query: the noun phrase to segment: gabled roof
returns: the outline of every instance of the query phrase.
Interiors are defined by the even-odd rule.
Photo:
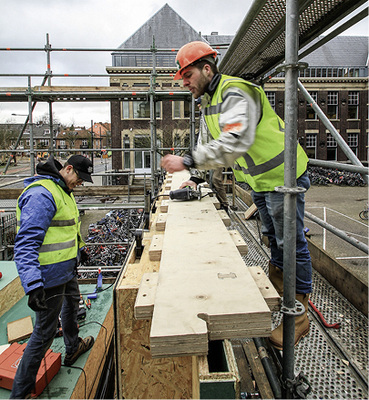
[[[342,67],[366,66],[368,61],[368,36],[337,36],[301,60],[301,61],[309,63],[309,67],[319,66]]]
[[[149,48],[153,45],[153,35],[155,39],[155,46],[160,49],[166,49],[179,48],[190,41],[199,40],[203,40],[199,32],[195,30],[184,20],[167,4],[166,4],[145,23],[131,36],[118,47],[122,49]]]

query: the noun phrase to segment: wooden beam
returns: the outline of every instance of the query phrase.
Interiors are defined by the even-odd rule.
[[[150,335],[151,353],[153,357],[164,357],[186,355],[199,355],[206,354],[208,350],[208,340],[220,340],[225,338],[268,336],[271,330],[270,310],[247,268],[211,199],[207,196],[200,200],[186,201],[171,200],[168,207],[161,260]],[[187,179],[188,173],[177,173],[173,175],[172,187],[179,187],[181,183]]]
[[[309,251],[311,256],[313,268],[317,271],[349,301],[360,311],[365,315],[368,316],[368,285],[360,280],[354,275],[341,263],[330,256],[330,255],[307,237]]]
[[[251,339],[249,342],[243,344],[243,348],[245,352],[248,361],[250,365],[258,388],[262,399],[273,399],[274,395],[270,385],[268,379],[266,379],[266,375],[260,358],[255,345]]]

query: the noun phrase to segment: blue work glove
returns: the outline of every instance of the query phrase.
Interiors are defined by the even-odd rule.
[[[28,306],[34,311],[43,311],[48,309],[45,298],[45,292],[43,287],[39,287],[35,289],[28,293],[29,297],[28,302]]]

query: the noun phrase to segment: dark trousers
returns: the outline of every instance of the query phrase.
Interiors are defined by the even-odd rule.
[[[34,329],[25,349],[16,373],[11,393],[9,398],[24,398],[33,390],[42,359],[52,343],[56,333],[59,316],[60,314],[63,332],[63,336],[66,348],[66,353],[70,354],[75,352],[79,346],[78,331],[77,314],[79,306],[80,295],[77,276],[65,284],[46,289],[45,290],[48,309],[45,311],[36,312],[36,319]]]

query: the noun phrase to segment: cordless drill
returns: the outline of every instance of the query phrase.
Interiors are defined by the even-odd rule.
[[[170,199],[174,200],[178,200],[187,201],[196,199],[201,200],[201,190],[198,186],[198,190],[194,190],[191,186],[186,186],[186,187],[172,191],[170,191],[169,195]]]

